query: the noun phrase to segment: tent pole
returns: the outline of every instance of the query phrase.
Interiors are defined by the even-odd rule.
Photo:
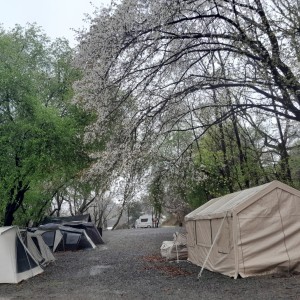
[[[213,248],[219,235],[221,231],[221,229],[222,227],[228,212],[227,211],[223,219],[216,235],[210,249],[208,253],[201,269],[199,273],[197,278],[199,279],[201,276],[207,262]]]
[[[177,263],[179,263],[179,257],[178,253],[177,244],[175,244],[177,257]]]

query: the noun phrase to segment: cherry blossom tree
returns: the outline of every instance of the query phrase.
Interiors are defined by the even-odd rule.
[[[222,132],[222,121],[230,120],[235,127],[235,139],[239,138],[238,124],[240,117],[247,121],[249,126],[258,120],[257,115],[262,113],[269,118],[289,120],[293,122],[300,122],[300,83],[299,78],[300,46],[299,3],[295,0],[272,0],[268,1],[254,0],[148,0],[123,0],[101,10],[92,20],[90,30],[80,34],[76,62],[82,71],[83,77],[75,86],[76,96],[73,100],[87,111],[96,114],[95,122],[86,128],[86,142],[103,141],[105,150],[100,153],[94,153],[99,159],[91,170],[91,174],[101,174],[102,169],[127,171],[132,169],[133,164],[147,173],[150,167],[156,160],[160,147],[176,132],[188,132],[190,138],[179,155],[184,155],[193,147],[201,148],[200,138],[214,125],[218,125]],[[288,157],[285,152],[289,148],[286,142],[281,153],[283,162]],[[239,151],[240,163],[246,164],[241,147]],[[286,162],[282,167],[288,179],[289,173]],[[285,143],[284,130],[281,130],[280,139]],[[272,136],[267,132],[271,139],[276,139],[277,135]],[[250,183],[245,182],[247,188]]]

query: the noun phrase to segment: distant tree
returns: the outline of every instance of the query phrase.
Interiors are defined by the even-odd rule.
[[[107,228],[107,225],[108,221],[115,217],[116,217],[115,210],[117,205],[113,200],[110,195],[111,194],[106,191],[104,191],[99,197],[92,206],[91,206],[89,210],[95,223],[97,227],[106,228]]]
[[[298,144],[297,146],[299,147],[296,147],[290,151],[290,164],[292,176],[294,184],[297,189],[300,189],[300,148]]]
[[[128,228],[130,228],[134,225],[136,220],[141,216],[143,211],[142,208],[142,204],[138,201],[133,201],[129,203],[126,208],[127,212],[127,222]]]
[[[153,216],[156,218],[160,218],[163,209],[164,203],[164,192],[165,194],[164,187],[161,172],[158,172],[150,184],[148,194],[149,192],[149,198],[153,208]]]
[[[116,191],[117,189],[117,197],[116,199],[119,203],[118,208],[119,206],[119,209],[116,221],[112,228],[112,230],[116,229],[120,221],[123,214],[133,201],[134,199],[135,194],[136,196],[139,180],[137,171],[135,168],[135,164],[132,164],[130,170],[129,168],[129,173],[123,173],[118,180],[118,182],[116,182],[117,186]]]

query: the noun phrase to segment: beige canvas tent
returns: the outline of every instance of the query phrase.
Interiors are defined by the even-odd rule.
[[[212,271],[221,273],[235,278],[239,276],[244,277],[282,272],[300,271],[300,191],[278,181],[273,182],[213,199],[185,216],[187,235],[188,259],[193,263]]]
[[[21,237],[19,231],[18,227],[14,226],[9,226],[5,227],[0,227],[0,283],[17,283],[23,280],[27,279],[36,275],[43,272],[43,270],[23,242]]]

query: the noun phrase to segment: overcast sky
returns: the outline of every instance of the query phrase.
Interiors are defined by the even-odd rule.
[[[50,38],[64,37],[68,39],[73,47],[75,45],[74,32],[72,32],[71,27],[76,29],[88,26],[83,21],[85,13],[91,14],[94,10],[94,6],[99,7],[102,5],[108,5],[112,0],[0,0],[0,22],[5,29],[13,28],[16,23],[24,26],[28,23],[36,22]]]

